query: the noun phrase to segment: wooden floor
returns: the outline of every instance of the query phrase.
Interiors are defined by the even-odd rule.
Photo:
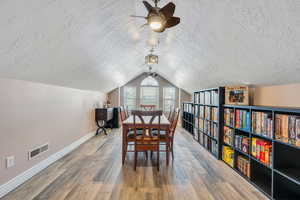
[[[129,155],[126,159],[126,164],[122,168],[121,161],[121,134],[120,130],[116,130],[107,136],[99,136],[95,137],[64,158],[58,161],[2,199],[5,200],[40,200],[82,200],[123,199],[134,200],[181,199],[191,200],[208,199],[248,200],[267,199],[267,198],[222,162],[215,159],[198,144],[192,138],[189,134],[179,127],[175,137],[175,161],[166,169],[165,156],[161,155],[161,169],[159,173],[150,159],[146,161],[144,155],[140,153],[137,171],[133,171],[133,156]]]

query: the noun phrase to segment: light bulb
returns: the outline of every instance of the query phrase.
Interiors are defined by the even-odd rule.
[[[160,29],[162,26],[161,22],[151,22],[150,25],[151,29],[156,30]]]

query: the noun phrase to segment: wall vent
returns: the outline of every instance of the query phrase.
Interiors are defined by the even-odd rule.
[[[48,142],[47,144],[45,144],[41,146],[36,148],[29,151],[29,160],[30,160],[34,158],[47,151],[48,151],[49,147],[49,146]]]

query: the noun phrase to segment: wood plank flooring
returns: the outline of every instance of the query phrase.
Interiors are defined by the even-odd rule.
[[[201,199],[206,200],[262,200],[267,198],[222,162],[217,160],[192,139],[191,135],[179,127],[175,136],[175,160],[171,162],[169,167],[166,167],[165,154],[161,155],[160,171],[158,173],[155,166],[155,158],[146,160],[143,154],[139,155],[138,167],[136,173],[133,169],[133,155],[128,155],[126,159],[126,164],[122,167],[121,160],[121,129],[114,130],[107,136],[96,136],[73,152],[55,163],[2,199],[5,200],[120,200],[118,199],[127,200],[180,200],[184,199],[189,200],[197,200]]]

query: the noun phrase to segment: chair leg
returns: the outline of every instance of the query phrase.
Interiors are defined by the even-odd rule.
[[[123,166],[125,162],[126,152],[128,147],[126,146],[128,145],[123,143],[123,147],[122,156],[122,164]]]
[[[148,151],[144,151],[146,158],[147,161],[148,159]]]
[[[169,157],[170,147],[170,143],[168,142],[166,142],[166,164],[168,167],[169,163]]]
[[[174,155],[173,142],[171,142],[171,148],[172,156],[172,160],[174,160]]]
[[[137,159],[138,153],[136,150],[134,153],[134,169],[136,172],[137,163]]]
[[[158,148],[157,155],[157,169],[159,172],[159,162],[160,152]]]

